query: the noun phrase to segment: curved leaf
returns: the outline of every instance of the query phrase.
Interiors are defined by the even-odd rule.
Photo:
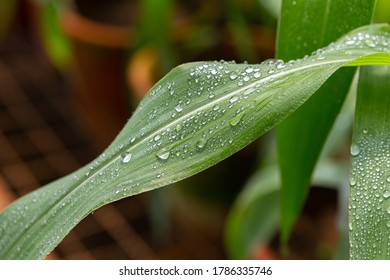
[[[387,24],[358,29],[336,43],[303,59],[285,63],[273,60],[257,65],[238,64],[223,62],[200,62],[185,64],[174,69],[154,86],[141,103],[122,131],[104,153],[87,166],[20,199],[7,208],[0,216],[0,246],[1,258],[18,259],[42,258],[52,250],[78,222],[92,211],[107,203],[129,196],[166,185],[190,176],[203,170],[231,155],[250,143],[290,114],[311,96],[332,73],[345,64],[363,56],[380,53],[384,58],[390,56],[390,28]],[[366,35],[376,42],[374,46],[365,43]]]

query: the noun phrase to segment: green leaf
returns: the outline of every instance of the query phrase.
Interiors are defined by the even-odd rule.
[[[374,17],[374,22],[379,23],[386,23],[384,22],[390,23],[390,1],[386,0],[377,0],[376,3],[376,5]]]
[[[360,71],[355,118],[351,149],[352,163],[350,181],[350,213],[349,217],[350,241],[350,253],[352,259],[390,259],[390,245],[389,241],[390,221],[390,134],[389,126],[390,122],[390,66],[377,66],[375,67],[363,67]]]
[[[20,259],[42,258],[52,250],[80,220],[94,210],[105,204],[132,195],[167,185],[195,174],[215,164],[236,152],[256,139],[294,111],[314,93],[328,77],[345,64],[365,55],[381,53],[384,58],[390,56],[390,25],[376,25],[362,28],[348,35],[325,49],[320,50],[307,58],[286,63],[272,60],[258,65],[238,64],[223,62],[200,62],[185,64],[174,69],[154,86],[143,100],[122,131],[104,153],[87,166],[20,199],[7,208],[0,216],[0,246],[1,258]],[[367,45],[360,34],[369,36],[376,42],[375,46]],[[348,43],[351,39],[355,40],[354,44]]]
[[[227,219],[225,233],[226,231],[225,241],[228,254],[231,259],[249,259],[251,256],[251,250],[257,245],[263,245],[268,243],[275,233],[279,222],[279,188],[280,184],[278,167],[274,164],[258,170],[249,180],[238,198],[232,208]]]
[[[160,70],[166,73],[170,70],[173,63],[176,59],[172,51],[171,25],[170,25],[174,7],[174,0],[168,0],[162,1],[158,0],[144,0],[139,2],[139,10],[140,15],[137,29],[138,41],[137,47],[145,45],[150,45],[158,51],[159,57],[159,62],[162,68]]]
[[[38,3],[40,13],[38,17],[40,33],[41,33],[43,46],[47,54],[55,66],[62,70],[67,68],[71,60],[71,46],[69,40],[66,36],[61,28],[59,21],[59,15],[64,8],[62,7],[66,4],[56,1],[51,0]]]
[[[255,49],[251,41],[250,28],[242,8],[238,5],[238,1],[234,0],[228,0],[225,2],[228,18],[228,26],[238,52],[239,56],[247,61],[258,61],[258,57]]]
[[[277,127],[276,131],[280,169],[282,179],[281,200],[281,240],[286,243],[290,232],[296,219],[299,215],[309,189],[311,176],[330,130],[341,108],[349,88],[355,69],[341,69],[322,86],[313,97]],[[370,23],[375,2],[374,0],[364,1],[358,0],[346,1],[342,0],[302,1],[283,1],[278,33],[277,57],[283,59],[294,59],[325,45],[333,41],[344,33],[359,26]]]

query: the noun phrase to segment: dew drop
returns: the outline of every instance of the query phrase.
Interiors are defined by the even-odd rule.
[[[254,88],[249,88],[243,91],[243,95],[248,95],[252,94],[255,90]]]
[[[360,149],[356,144],[352,144],[350,150],[352,156],[356,156],[360,153]]]
[[[353,39],[352,38],[348,39],[345,43],[348,45],[352,45],[356,43],[357,42]]]
[[[170,155],[170,151],[165,149],[161,149],[163,150],[158,151],[156,155],[159,159],[164,161],[168,159]]]
[[[230,123],[231,126],[235,126],[238,125],[242,118],[243,118],[244,114],[240,114],[238,115],[231,120]]]
[[[390,207],[389,205],[386,209],[387,213],[390,214]]]
[[[238,76],[237,73],[233,72],[232,72],[229,77],[230,77],[231,80],[235,80]]]
[[[177,105],[175,108],[176,112],[182,112],[183,108],[181,104]]]
[[[383,197],[387,199],[388,198],[390,197],[390,191],[386,190],[383,192]]]
[[[131,160],[132,156],[132,154],[128,152],[124,152],[121,156],[121,157],[123,163],[127,163]]]
[[[183,128],[184,127],[180,124],[177,124],[176,127],[176,131],[178,132],[182,130]]]
[[[237,102],[239,98],[236,96],[234,96],[230,98],[230,103],[234,103]]]
[[[390,182],[390,176],[388,176],[386,180],[389,184]]]
[[[317,59],[320,60],[324,60],[325,58],[326,57],[322,54],[321,54],[317,56]]]
[[[248,74],[253,72],[255,70],[251,67],[249,67],[245,69],[245,72],[248,73]]]
[[[261,77],[261,73],[260,72],[256,72],[256,74],[255,72],[253,76],[256,78],[257,78]]]
[[[205,139],[200,139],[196,144],[197,148],[202,149],[204,148],[207,143],[207,140]]]
[[[154,141],[159,141],[161,138],[161,136],[157,134],[154,138]]]
[[[369,39],[366,39],[364,42],[367,46],[372,48],[376,47],[376,43],[373,41]]]
[[[272,68],[271,68],[266,72],[269,74],[271,74],[275,72],[276,71]]]
[[[277,64],[277,69],[282,69],[286,67],[285,63],[283,62],[281,62]]]
[[[355,186],[356,185],[356,181],[355,178],[351,177],[350,180],[350,184],[351,186]]]

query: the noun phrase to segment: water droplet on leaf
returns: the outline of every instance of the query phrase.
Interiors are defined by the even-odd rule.
[[[180,124],[177,124],[176,127],[176,131],[178,132],[182,130],[183,128],[184,127]]]
[[[207,143],[207,140],[205,139],[200,139],[196,144],[197,148],[202,149],[204,148]]]
[[[242,118],[243,118],[244,114],[240,114],[238,115],[231,120],[230,123],[231,126],[235,126],[238,125]]]
[[[386,190],[383,192],[383,197],[385,198],[389,198],[390,196],[390,191]]]
[[[122,154],[121,157],[123,163],[127,163],[131,160],[132,156],[132,154],[128,152],[126,152]]]
[[[243,91],[243,95],[248,95],[252,94],[255,90],[254,88],[249,88]]]
[[[344,42],[348,45],[354,45],[356,43],[355,39],[351,38],[346,38],[348,39]]]
[[[357,144],[352,144],[350,150],[352,156],[356,156],[360,153],[360,149],[359,146],[355,145]]]
[[[232,72],[229,77],[230,77],[231,80],[235,80],[238,76],[237,73],[233,72]]]
[[[321,54],[317,56],[317,59],[320,60],[324,60],[325,58],[326,57],[322,54]]]
[[[239,98],[236,96],[234,96],[230,98],[230,103],[234,103],[237,102]]]
[[[159,159],[164,161],[168,159],[170,155],[170,150],[163,149],[159,151],[158,151],[156,155]]]
[[[285,63],[282,61],[277,64],[277,69],[282,69],[286,67]]]
[[[245,69],[245,72],[248,73],[248,74],[253,72],[255,70],[251,67],[249,67]]]
[[[175,108],[176,112],[182,112],[183,108],[181,104],[177,105]]]

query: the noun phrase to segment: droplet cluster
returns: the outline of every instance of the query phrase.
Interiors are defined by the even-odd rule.
[[[144,164],[142,168],[150,168],[149,174],[161,181],[167,174],[165,167],[178,160],[183,168],[187,164],[191,164],[191,159],[195,157],[203,158],[210,157],[215,153],[222,153],[227,150],[235,150],[250,140],[244,139],[245,134],[256,129],[258,134],[265,131],[272,126],[273,119],[279,118],[279,112],[271,109],[279,103],[298,103],[299,95],[290,95],[286,72],[298,76],[304,71],[311,72],[311,67],[321,68],[323,62],[338,56],[341,50],[354,56],[357,49],[388,50],[389,40],[382,36],[361,32],[349,36],[301,59],[286,62],[276,59],[269,59],[258,65],[240,64],[225,61],[215,62],[200,62],[181,65],[172,71],[170,76],[162,80],[155,86],[141,103],[133,117],[133,136],[129,138],[124,148],[120,150],[120,162],[124,165],[132,164],[138,168],[138,164]],[[356,156],[361,153],[359,145],[351,146],[351,155]],[[351,177],[351,185],[357,185],[358,181]],[[304,90],[310,90],[309,84]],[[258,129],[260,122],[262,129]]]
[[[390,247],[390,145],[390,141],[382,141],[378,143],[370,137],[368,130],[363,131],[364,137],[358,142],[352,144],[351,148],[352,166],[350,178],[351,196],[349,207],[350,215],[350,233],[351,255],[352,259],[366,259],[367,256],[380,255],[384,249]],[[386,244],[380,243],[385,240]]]

